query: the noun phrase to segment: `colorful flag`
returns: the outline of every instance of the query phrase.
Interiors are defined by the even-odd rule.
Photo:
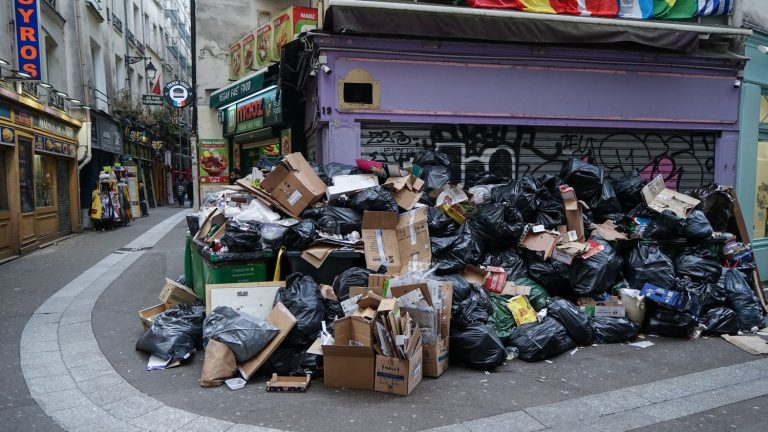
[[[624,18],[651,19],[654,15],[654,0],[619,0],[619,16]]]
[[[471,7],[482,8],[512,9],[529,12],[555,14],[566,14],[588,16],[616,17],[618,13],[618,7],[617,0],[466,0],[466,4]]]
[[[731,15],[733,11],[733,5],[735,0],[698,0],[698,9],[696,15],[698,16],[721,15]]]
[[[162,95],[162,90],[160,86],[160,82],[161,82],[160,78],[161,74],[159,74],[156,78],[152,88],[151,93],[155,95]]]

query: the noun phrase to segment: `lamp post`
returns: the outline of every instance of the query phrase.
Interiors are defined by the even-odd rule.
[[[156,74],[157,70],[150,59],[148,63],[145,68],[146,78],[147,76],[148,93],[152,93],[152,87],[156,78]]]
[[[125,56],[126,67],[126,71],[129,66],[136,63],[140,61],[145,61],[145,74],[147,78],[147,84],[149,85],[155,79],[157,70],[155,66],[153,65],[150,57],[134,56]],[[147,61],[149,62],[147,65]],[[130,79],[129,84],[130,86]]]

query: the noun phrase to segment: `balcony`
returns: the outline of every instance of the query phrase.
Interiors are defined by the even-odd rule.
[[[112,22],[113,26],[118,32],[122,33],[123,31],[123,25],[121,20],[113,13],[112,16]]]
[[[131,30],[126,29],[126,33],[128,41],[135,46],[136,44],[135,36],[134,35]]]
[[[92,12],[97,19],[101,22],[105,21],[104,9],[102,6],[102,0],[85,0],[86,8]]]

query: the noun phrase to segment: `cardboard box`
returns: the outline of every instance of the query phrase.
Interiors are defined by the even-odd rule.
[[[194,294],[194,292],[189,288],[177,283],[174,281],[166,278],[166,283],[160,293],[159,296],[160,301],[164,303],[168,309],[172,308],[179,304],[191,304],[201,299]]]
[[[345,317],[335,321],[334,326],[334,345],[322,345],[324,368],[324,382],[327,387],[340,388],[374,390],[375,353],[372,344],[372,324],[363,318],[357,317]],[[350,341],[360,342],[362,346],[350,346]]]
[[[275,373],[273,373],[272,377],[266,384],[266,392],[297,392],[302,393],[306,392],[310,382],[310,375],[308,374],[302,377],[290,376],[279,376]]]
[[[625,317],[625,307],[617,296],[611,296],[610,298],[604,301],[596,301],[589,297],[581,297],[577,299],[578,306],[591,317]]]
[[[574,259],[587,251],[588,247],[586,244],[577,242],[567,242],[556,246],[551,257],[554,260],[560,261],[568,265],[571,265]]]
[[[298,6],[292,6],[279,13],[273,21],[274,31],[272,55],[273,61],[280,61],[280,49],[287,43],[292,41],[301,33],[317,28],[318,16],[318,9]]]
[[[402,267],[397,235],[398,215],[396,212],[384,212],[366,211],[363,216],[362,225],[362,239],[364,243],[366,264],[367,268],[375,271],[384,266],[388,272],[398,274]]]
[[[375,373],[375,391],[405,396],[409,395],[423,379],[423,353],[421,341],[421,334],[417,327],[409,342],[406,352],[406,358],[402,359],[394,357],[376,356]]]
[[[238,369],[242,377],[247,381],[267,360],[274,352],[284,340],[296,324],[296,319],[286,307],[281,303],[277,303],[266,318],[266,321],[272,324],[278,328],[279,332],[260,353],[247,361],[239,365]]]
[[[256,53],[255,58],[257,67],[262,68],[267,66],[273,62],[272,54],[273,27],[271,21],[257,28],[256,32]]]
[[[278,290],[286,286],[284,281],[276,282],[239,283],[225,284],[212,284],[206,285],[206,313],[208,314],[212,310],[219,306],[228,306],[238,311],[242,311],[258,318],[265,319],[272,312],[274,303]]]
[[[434,378],[438,378],[447,371],[449,364],[449,337],[445,337],[438,342],[433,344],[423,346],[423,376]]]
[[[400,254],[400,261],[403,269],[408,269],[411,262],[415,262],[423,266],[428,267],[431,263],[432,258],[428,222],[427,208],[423,207],[403,213],[399,216],[396,228],[397,232],[398,247]]]
[[[410,210],[414,208],[422,196],[421,190],[425,183],[423,179],[410,175],[403,177],[389,177],[386,181],[384,185],[387,189],[391,190],[394,198],[398,206],[406,210]]]
[[[576,193],[573,188],[563,184],[560,189],[564,204],[566,219],[566,225],[568,232],[574,232],[576,238],[566,237],[568,241],[572,241],[585,242],[585,236],[583,220],[580,204],[577,199]]]
[[[658,175],[642,189],[641,194],[646,205],[652,209],[660,213],[666,210],[672,210],[679,218],[684,219],[688,217],[693,209],[700,203],[700,200],[694,198],[667,188],[662,175]]]
[[[288,211],[294,217],[299,217],[302,211],[324,197],[327,188],[325,184],[317,175],[304,158],[301,153],[293,153],[285,156],[272,172],[266,175],[261,184],[261,188]]]
[[[532,229],[527,231],[520,240],[520,247],[526,249],[539,253],[545,261],[551,258],[560,237],[560,233],[549,231],[534,233]]]
[[[328,200],[335,200],[344,195],[350,196],[359,191],[380,185],[377,178],[374,174],[360,174],[356,175],[341,175],[332,177],[333,185],[326,188],[326,196]]]
[[[221,210],[217,208],[208,215],[195,236],[195,239],[199,241],[204,243],[209,236],[209,233],[214,234],[220,227],[224,226],[226,222],[226,218]],[[215,226],[216,230],[211,231]]]
[[[645,283],[640,292],[640,295],[660,304],[665,305],[673,309],[680,310],[684,309],[686,305],[686,298],[682,296],[680,292],[657,286],[649,283]]]
[[[152,324],[154,317],[164,312],[168,309],[165,303],[161,303],[161,304],[145,309],[139,311],[138,314],[144,330],[146,330],[150,328]]]

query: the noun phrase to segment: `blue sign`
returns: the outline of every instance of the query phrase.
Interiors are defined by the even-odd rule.
[[[17,54],[19,71],[28,74],[31,80],[41,80],[41,69],[39,4],[38,0],[14,0]]]

